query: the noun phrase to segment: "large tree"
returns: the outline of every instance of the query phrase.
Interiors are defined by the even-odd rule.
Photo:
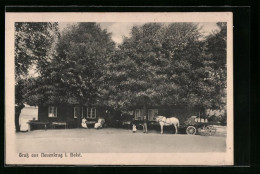
[[[214,85],[214,92],[212,96],[214,100],[214,104],[209,108],[211,109],[220,110],[224,111],[224,115],[222,115],[222,120],[224,124],[226,121],[226,102],[227,98],[226,97],[227,93],[226,88],[227,90],[227,66],[226,62],[227,58],[227,23],[218,22],[217,25],[220,29],[214,32],[206,38],[205,42],[207,45],[207,50],[206,48],[205,53],[207,56],[207,61],[205,61],[205,65],[207,68],[207,76],[208,76],[206,81]]]
[[[19,118],[22,108],[24,107],[25,99],[24,95],[28,90],[24,89],[29,85],[27,79],[29,75],[29,70],[34,66],[36,72],[40,75],[45,68],[47,67],[53,56],[53,44],[59,35],[58,30],[58,23],[36,22],[16,22],[15,25],[15,125],[16,131],[20,131],[19,122]]]
[[[226,98],[227,76],[227,68],[226,64],[227,56],[227,23],[222,23],[220,22],[216,24],[219,28],[219,31],[215,31],[213,34],[209,35],[206,41],[207,45],[207,50],[205,51],[208,57],[208,61],[210,62],[211,71],[208,72],[208,79],[212,81],[214,84],[216,92],[215,97],[218,98],[215,103],[214,107],[218,109],[223,109],[226,105]]]
[[[56,78],[56,82],[62,83],[62,88],[67,92],[62,94],[68,98],[72,98],[76,99],[79,104],[95,104],[100,96],[101,87],[103,82],[102,78],[106,70],[106,65],[109,58],[110,54],[114,51],[115,45],[111,38],[111,34],[106,31],[101,29],[100,25],[96,23],[79,23],[70,27],[63,33],[57,45],[57,56],[52,63],[51,67],[53,68],[52,73],[50,78]]]
[[[156,106],[169,105],[167,106],[180,105],[184,105],[201,109],[213,106],[212,95],[215,91],[215,85],[206,81],[208,75],[206,71],[208,67],[206,66],[209,55],[206,54],[207,46],[201,37],[198,25],[194,23],[173,23],[169,24],[149,23],[139,27],[132,27],[131,38],[125,38],[124,42],[119,46],[119,50],[115,53],[110,63],[110,68],[107,74],[107,80],[111,83],[107,86],[110,105],[117,108],[126,109],[132,106],[141,106],[145,108],[152,105]]]
[[[39,104],[37,105],[66,104],[92,105],[98,102],[100,105],[101,100],[99,99],[104,81],[101,79],[106,71],[106,66],[109,56],[114,50],[115,45],[111,38],[110,34],[106,30],[102,30],[98,23],[78,23],[67,28],[63,31],[60,38],[55,46],[56,54],[41,76],[31,81],[31,86],[29,87],[31,92],[28,96],[32,102]]]

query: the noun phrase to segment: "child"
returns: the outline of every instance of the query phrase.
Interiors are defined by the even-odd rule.
[[[136,126],[137,125],[133,124],[133,133],[135,133],[137,131]]]

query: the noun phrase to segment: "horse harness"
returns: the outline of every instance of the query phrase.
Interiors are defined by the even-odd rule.
[[[166,126],[167,123],[167,125],[171,125],[172,124],[168,123],[167,122],[162,120],[164,118],[162,118],[157,121],[159,122],[164,122]],[[167,121],[167,118],[166,119]]]

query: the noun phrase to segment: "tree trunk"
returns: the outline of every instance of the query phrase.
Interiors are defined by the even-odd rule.
[[[15,106],[15,126],[16,132],[20,132],[20,128],[19,121],[21,111],[25,106],[22,104],[18,104],[20,105]]]

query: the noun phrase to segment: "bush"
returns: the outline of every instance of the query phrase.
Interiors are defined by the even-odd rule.
[[[226,126],[227,124],[227,116],[225,115],[221,117],[220,123],[222,126]]]
[[[208,122],[221,122],[221,118],[222,120],[221,116],[216,116],[214,115],[208,118]]]

